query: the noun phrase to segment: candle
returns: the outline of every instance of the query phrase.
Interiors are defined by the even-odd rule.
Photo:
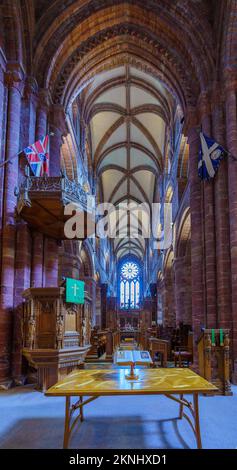
[[[213,328],[211,331],[211,338],[212,346],[215,346],[215,331]]]
[[[223,341],[223,329],[220,329],[220,346],[223,346],[224,342]]]

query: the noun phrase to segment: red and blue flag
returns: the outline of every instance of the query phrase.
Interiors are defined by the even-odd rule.
[[[39,177],[45,175],[49,175],[49,137],[50,136],[46,135],[33,144],[27,147],[23,150],[34,176]]]

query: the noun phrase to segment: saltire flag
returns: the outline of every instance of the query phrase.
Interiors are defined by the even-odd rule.
[[[200,146],[198,162],[198,171],[199,177],[203,180],[208,180],[213,177],[217,171],[221,161],[227,154],[226,150],[214,140],[208,137],[201,132],[200,135],[201,144]]]
[[[30,167],[35,177],[40,177],[44,175],[44,174],[49,175],[49,137],[50,136],[46,135],[33,144],[25,148],[23,151],[26,157]]]

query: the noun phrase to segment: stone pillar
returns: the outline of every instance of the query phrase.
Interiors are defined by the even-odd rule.
[[[95,326],[96,320],[96,282],[94,278],[93,277],[85,276],[86,277],[81,277],[81,280],[84,280],[85,284],[85,289],[88,293],[90,295],[92,302],[92,326]]]
[[[43,285],[43,253],[44,241],[43,236],[40,232],[33,231],[32,234],[32,262],[31,279],[31,283],[32,287],[42,287]]]
[[[176,322],[176,326],[178,326],[180,322],[183,322],[183,300],[185,287],[184,276],[183,278],[184,273],[183,264],[184,263],[183,258],[175,258],[173,263],[174,267],[175,285],[175,302]]]
[[[32,260],[32,273],[31,282],[33,287],[43,287],[43,266],[44,242],[44,238],[43,234],[33,231]],[[47,118],[49,101],[48,100],[48,95],[46,90],[40,90],[38,94],[38,103],[36,115],[36,119],[35,138],[37,140],[43,136],[47,134]]]
[[[31,275],[31,238],[28,226],[21,218],[17,223],[16,230],[16,242],[15,265],[14,300],[14,320],[13,333],[12,358],[12,376],[15,384],[21,384],[25,380],[22,376],[22,291],[30,287]],[[37,89],[36,81],[31,77],[27,77],[25,81],[24,92],[21,109],[21,148],[24,148],[28,145],[34,142],[35,136],[35,96]],[[18,186],[25,173],[24,169],[27,163],[26,157],[22,157],[19,167]]]
[[[22,357],[23,335],[23,320],[22,297],[22,292],[26,289],[30,287],[31,256],[31,236],[27,223],[20,222],[17,227],[16,244],[15,273],[14,312],[14,329],[13,334],[12,357],[12,376],[15,384],[18,385],[24,383],[24,378],[22,375]]]
[[[37,100],[36,102],[37,92],[37,83],[33,77],[28,77],[25,81],[24,94],[22,102],[21,119],[21,147],[24,148],[29,145],[35,143],[35,132],[36,112]],[[27,162],[25,156],[23,158],[23,170]]]
[[[157,320],[158,324],[164,324],[164,317],[163,298],[163,281],[161,277],[160,277],[157,282]]]
[[[100,285],[96,285],[96,327],[97,325],[100,329],[101,327],[101,289]]]
[[[188,175],[190,187],[190,203],[191,225],[191,266],[192,288],[192,324],[194,335],[194,361],[197,366],[197,347],[196,342],[200,334],[201,327],[205,325],[205,314],[206,310],[205,293],[205,285],[203,267],[203,258],[204,254],[203,249],[203,224],[202,220],[203,216],[202,203],[202,191],[200,177],[199,179],[197,168],[198,156],[200,141],[196,126],[196,121],[195,114],[191,114],[188,133],[189,155],[189,175]]]
[[[174,285],[172,276],[173,276],[172,268],[168,268],[170,269],[167,269],[164,275],[164,279],[163,284],[164,288],[163,293],[164,317],[164,325],[168,327],[175,327],[175,312],[174,291]]]
[[[11,363],[10,365],[12,335],[13,317],[14,291],[15,247],[15,236],[16,232],[15,217],[16,197],[14,194],[14,189],[18,182],[18,158],[14,158],[11,164],[7,164],[5,171],[3,210],[4,212],[2,234],[2,262],[1,285],[0,310],[0,355],[1,359],[0,368],[0,381],[3,387],[9,386],[11,382]],[[19,150],[20,120],[22,83],[23,75],[20,66],[16,66],[6,72],[6,84],[8,88],[7,136],[6,141],[6,159],[14,157],[18,154]]]
[[[113,329],[112,330],[117,328],[117,298],[115,297],[110,297],[106,300],[108,300],[107,305],[108,305],[107,312],[106,324],[107,328]]]
[[[232,329],[231,300],[231,274],[230,251],[229,207],[228,198],[228,160],[226,157],[221,163],[221,165],[214,179],[215,203],[215,223],[216,255],[217,294],[217,327]],[[226,145],[224,131],[224,108],[222,98],[221,87],[215,84],[212,101],[212,126],[213,130],[212,135],[216,141],[225,147]]]
[[[5,129],[4,108],[5,108],[4,103],[5,92],[6,92],[4,80],[5,64],[5,57],[4,59],[1,53],[1,47],[0,49],[0,164],[3,163],[4,157],[4,151],[5,133]],[[2,203],[3,199],[4,181],[4,175],[5,167],[3,166],[4,167],[0,167],[0,230],[1,232],[2,211],[3,207]],[[1,264],[1,251],[0,253],[0,266]]]
[[[237,384],[237,288],[236,284],[237,278],[237,202],[237,162],[232,160],[231,158],[228,158],[228,172],[229,194],[229,212],[230,234],[231,271],[232,303],[232,348],[234,364],[235,364],[234,372],[232,376],[232,381]],[[237,89],[237,79],[236,81],[226,83],[225,97],[226,109],[226,133],[227,147],[230,153],[237,156],[237,99],[236,95]]]
[[[44,89],[40,89],[38,95],[37,117],[36,118],[36,128],[35,132],[36,136],[36,140],[37,140],[44,136],[48,133],[48,127],[47,123],[49,107],[49,100],[48,91]]]
[[[106,328],[106,322],[107,304],[107,297],[108,285],[106,284],[101,284],[101,325],[102,329]]]
[[[59,249],[57,240],[47,237],[45,237],[44,240],[44,282],[43,280],[44,287],[57,287],[58,285],[58,247]]]
[[[60,163],[61,157],[60,155],[62,142],[62,137],[67,134],[67,129],[64,110],[61,105],[52,105],[50,115],[50,131],[53,135],[50,138],[50,176],[59,176],[61,167]]]
[[[191,263],[189,257],[186,255],[182,257],[175,258],[173,266],[174,266],[175,284],[175,303],[176,323],[177,328],[180,322],[187,324],[192,325],[192,316],[191,283]]]
[[[209,181],[203,181],[201,182],[203,194],[203,234],[204,238],[203,242],[205,266],[204,273],[204,280],[206,288],[206,317],[205,326],[211,328],[217,328],[217,307],[216,300],[217,296],[216,281],[216,271],[215,230],[215,226],[214,209],[215,205],[214,198],[214,178]],[[203,93],[200,98],[199,103],[199,110],[202,126],[202,131],[208,136],[212,136],[211,116],[211,112],[209,94]]]

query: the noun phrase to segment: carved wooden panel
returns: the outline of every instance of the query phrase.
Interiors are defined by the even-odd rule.
[[[38,348],[55,348],[56,324],[56,317],[55,304],[51,302],[40,303],[40,308],[39,308],[37,321],[36,332],[36,343]]]

